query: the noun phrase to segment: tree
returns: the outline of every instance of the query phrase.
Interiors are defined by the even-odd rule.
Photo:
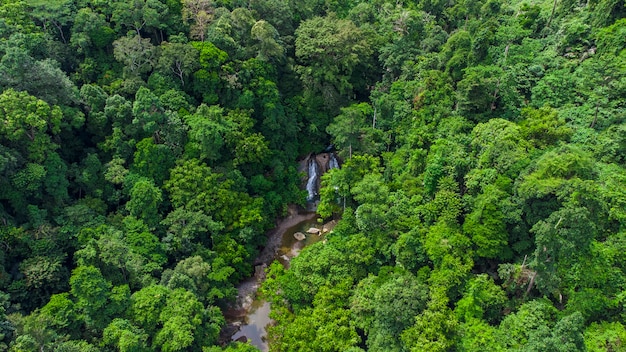
[[[110,133],[110,121],[104,112],[106,101],[108,96],[104,90],[97,85],[93,84],[84,84],[80,90],[80,97],[83,104],[85,104],[87,112],[87,121],[86,125],[89,131],[95,135],[104,138],[106,134]]]
[[[204,42],[209,24],[213,21],[215,10],[213,0],[182,0],[183,7],[182,12],[183,22],[187,23],[192,22],[190,34],[191,38]]]
[[[125,65],[125,72],[131,77],[140,75],[151,71],[156,62],[156,58],[157,56],[155,47],[150,43],[150,39],[143,38],[139,34],[132,36],[125,36],[118,39],[113,42],[114,52],[114,58]]]
[[[170,290],[163,286],[154,284],[153,285],[147,286],[132,294],[130,302],[129,314],[133,321],[138,327],[143,329],[149,336],[154,336],[160,325],[160,318],[161,312],[165,307],[167,298],[169,294]]]
[[[26,91],[30,94],[43,100],[50,104],[56,104],[69,105],[77,101],[78,95],[77,89],[64,72],[59,68],[59,64],[55,61],[51,59],[37,60],[23,47],[17,43],[13,43],[8,45],[6,52],[0,60],[0,86],[4,90],[12,88],[18,91]]]
[[[508,246],[508,239],[506,226],[501,204],[506,203],[509,195],[496,187],[490,185],[486,187],[483,193],[477,197],[473,205],[473,211],[466,216],[463,226],[463,230],[472,240],[476,247],[476,255],[488,258],[508,258],[511,254]]]
[[[116,318],[103,330],[103,343],[109,346],[116,347],[121,352],[133,352],[148,351],[147,342],[148,337],[143,330],[138,328],[126,319]]]
[[[16,337],[12,344],[11,343],[10,351],[29,351],[44,350],[55,346],[56,342],[60,340],[60,336],[53,330],[49,326],[46,317],[35,313],[24,317],[20,315],[16,317],[12,317],[13,323],[16,327]]]
[[[472,131],[472,138],[471,145],[478,159],[478,167],[483,169],[490,168],[495,168],[499,174],[503,174],[513,178],[518,174],[525,165],[527,161],[530,146],[527,140],[525,140],[520,127],[514,123],[502,119],[496,118],[484,123],[477,124]]]
[[[224,227],[221,223],[215,221],[209,216],[200,211],[192,211],[188,210],[183,207],[179,207],[167,215],[162,224],[168,226],[166,235],[163,239],[167,251],[177,257],[183,257],[191,254],[201,245],[208,246]]]
[[[458,329],[460,337],[459,341],[456,345],[459,351],[472,351],[485,350],[497,352],[502,352],[506,351],[502,345],[502,341],[498,339],[497,332],[497,328],[488,324],[484,321],[476,319],[471,319],[466,322],[460,324]]]
[[[469,280],[464,295],[457,303],[455,313],[459,321],[472,322],[472,319],[483,319],[491,323],[495,323],[500,319],[504,305],[506,302],[507,298],[502,288],[494,283],[493,279],[485,274],[481,274]]]
[[[164,29],[165,24],[164,20],[168,14],[168,6],[157,0],[134,0],[130,1],[116,1],[113,5],[112,21],[116,23],[118,27],[124,26],[135,31],[139,38],[142,30],[147,27],[154,31],[158,29]]]
[[[516,312],[505,317],[499,326],[498,337],[503,341],[504,345],[507,349],[517,349],[521,348],[527,344],[532,333],[539,329],[547,328],[555,320],[556,310],[548,300],[533,300],[523,304]]]
[[[426,285],[418,280],[411,274],[397,270],[388,272],[382,269],[378,276],[370,276],[359,283],[351,299],[351,310],[355,320],[355,324],[366,332],[367,336],[366,344],[370,350],[378,350],[385,349],[389,351],[402,351],[403,347],[399,338],[402,331],[413,325],[415,317],[425,309],[428,296],[428,290]]]
[[[278,341],[272,341],[272,345],[283,351],[301,351],[309,349],[321,351],[351,351],[359,343],[360,339],[350,318],[350,312],[346,307],[349,292],[347,282],[344,281],[332,286],[324,285],[319,290],[313,303],[314,307],[305,309],[282,331]]]
[[[257,229],[264,219],[260,215],[260,207],[262,203],[259,198],[252,198],[246,193],[237,191],[233,180],[224,180],[224,175],[214,172],[211,168],[195,159],[191,159],[180,164],[171,171],[169,180],[165,182],[164,187],[169,193],[172,204],[176,207],[184,207],[190,211],[200,211],[210,216],[216,221],[222,222],[227,229],[244,229],[247,225]]]
[[[29,14],[29,7],[27,2],[19,0],[4,1],[0,6],[0,17],[2,20],[2,30],[0,31],[0,35],[4,38],[8,38],[15,33],[29,33],[38,32],[38,29]]]
[[[178,351],[185,350],[189,348],[201,349],[201,346],[216,344],[221,327],[224,323],[224,319],[219,310],[215,308],[205,308],[192,293],[181,288],[170,291],[168,295],[165,305],[159,316],[159,320],[162,324],[162,328],[158,332],[155,337],[153,343],[153,347],[158,347],[165,351]]]
[[[205,105],[201,105],[198,109],[195,114],[188,116],[186,121],[190,128],[189,135],[190,142],[186,147],[189,153],[205,160],[214,161],[220,158],[221,154],[221,147],[225,144],[224,137],[226,131],[230,126],[225,125],[222,117],[223,113],[223,109],[218,106],[213,106],[209,107]]]
[[[88,54],[103,49],[114,41],[115,37],[115,32],[107,21],[105,15],[97,12],[88,7],[78,9],[75,16],[73,25],[71,29],[70,45],[81,53]]]
[[[609,350],[613,350],[617,351],[624,348],[624,340],[626,337],[626,330],[620,322],[603,322],[599,323],[593,322],[586,330],[584,334],[585,346],[589,352],[599,352]]]
[[[3,291],[0,291],[0,347],[6,349],[9,343],[12,339],[15,328],[12,323],[8,319],[6,311],[10,304],[9,299],[9,295]]]
[[[173,155],[172,151],[166,144],[157,144],[154,142],[154,138],[150,137],[140,141],[135,145],[136,149],[133,158],[131,169],[134,172],[153,181],[157,185],[162,185],[165,180],[169,177],[169,170],[175,165],[175,155]]]
[[[76,305],[67,291],[66,293],[55,294],[51,296],[49,301],[41,308],[40,313],[41,315],[49,324],[53,328],[61,334],[66,333],[73,337],[80,337],[80,327],[81,329],[80,318],[76,306]]]
[[[52,144],[51,136],[59,133],[63,116],[60,108],[56,106],[51,107],[49,104],[25,92],[18,92],[12,89],[8,89],[0,94],[0,117],[5,122],[0,130],[0,134],[6,142],[11,143],[21,151],[24,157],[36,162],[42,162],[46,154],[46,149],[54,149],[57,147]]]
[[[41,302],[46,302],[52,293],[58,292],[66,286],[62,283],[67,280],[68,274],[66,268],[61,265],[61,258],[52,256],[33,256],[21,262],[19,267],[21,272],[24,276],[25,283],[25,287],[32,299]]]
[[[500,106],[499,98],[500,98],[499,90],[502,78],[502,69],[497,66],[474,66],[465,69],[463,79],[458,82],[457,92],[459,93],[458,107],[464,113],[468,114],[468,117],[472,118],[480,122],[486,121]]]
[[[67,177],[68,167],[58,154],[59,153],[50,153],[47,158],[44,164],[46,171],[46,177],[43,183],[44,189],[48,195],[52,196],[52,204],[60,205],[69,199],[68,188],[70,184]]]
[[[351,96],[354,82],[350,79],[356,67],[372,54],[372,50],[365,34],[349,20],[339,19],[333,13],[325,17],[316,17],[302,22],[296,31],[296,55],[300,65],[296,69],[306,87],[313,94],[321,94],[330,111],[335,110],[346,98]]]
[[[67,173],[67,166],[55,151],[59,146],[52,141],[57,140],[64,120],[61,110],[58,106],[51,106],[42,100],[36,98],[25,92],[17,92],[12,89],[8,89],[0,94],[0,120],[5,122],[0,128],[0,142],[5,146],[2,166],[4,177],[0,184],[5,184],[0,192],[0,198],[8,200],[16,215],[26,215],[28,204],[39,204],[46,199],[51,201],[45,207],[53,209],[67,200],[68,182],[66,177]]]
[[[194,94],[206,104],[215,104],[218,100],[218,89],[221,88],[221,80],[218,73],[222,64],[226,62],[228,58],[228,54],[220,49],[210,42],[199,42],[195,41],[190,44],[199,51],[199,57],[200,69],[193,73],[193,85],[192,90]]]
[[[193,256],[180,261],[176,266],[174,270],[166,270],[163,274],[161,280],[162,285],[171,289],[183,288],[195,294],[201,302],[207,302],[210,288],[211,290],[210,284],[207,279],[212,270],[210,264],[204,262],[200,256]]]
[[[597,228],[590,217],[589,211],[585,208],[569,205],[553,213],[545,220],[537,222],[531,230],[535,235],[536,248],[534,253],[535,259],[534,266],[538,271],[537,285],[542,292],[556,294],[560,293],[563,286],[562,280],[573,267],[584,257],[589,255],[591,242],[596,237]]]
[[[374,114],[372,107],[368,103],[352,104],[349,107],[341,108],[341,114],[335,117],[333,122],[327,127],[327,131],[333,138],[334,143],[340,148],[342,157],[352,157],[353,151],[373,155],[381,151],[384,146],[384,136],[381,130],[370,127],[369,121]]]
[[[296,21],[294,13],[298,11],[307,11],[306,7],[310,6],[310,4],[298,3],[295,1],[286,1],[288,2],[273,0],[267,1],[253,1],[249,3],[249,7],[257,13],[259,17],[266,21],[278,31],[282,37],[293,34],[295,28],[294,26]]]
[[[141,87],[136,94],[132,109],[133,118],[132,122],[132,126],[136,128],[134,132],[134,136],[144,138],[150,136],[153,138],[155,143],[161,143],[161,136],[160,132],[167,121],[167,116],[159,99],[154,93],[147,88]]]
[[[64,27],[66,27],[72,22],[76,9],[73,2],[69,0],[43,1],[31,1],[31,6],[33,7],[32,14],[33,17],[42,22],[45,31],[48,26],[54,27],[53,31],[57,32],[63,43],[67,45],[68,41],[64,32]]]
[[[181,43],[174,43],[163,42],[160,46],[160,55],[156,67],[157,68],[174,75],[181,81],[181,85],[184,87],[186,78],[199,67],[198,58],[199,60],[199,53],[192,45]]]
[[[192,159],[181,164],[172,169],[169,180],[165,182],[164,187],[169,193],[170,200],[175,207],[185,207],[189,210],[205,210],[209,214],[212,209],[216,206],[214,197],[215,196],[219,175],[212,172],[211,168],[201,163],[196,159]]]
[[[76,300],[76,306],[82,313],[81,317],[84,321],[87,327],[98,329],[103,329],[108,325],[112,315],[118,313],[122,310],[115,296],[124,292],[124,288],[113,288],[110,282],[105,279],[98,268],[91,266],[80,266],[73,270],[70,278],[71,294]],[[129,291],[125,292],[129,295]]]
[[[126,208],[131,215],[143,220],[149,227],[154,227],[159,223],[160,219],[158,208],[162,200],[162,194],[160,189],[149,180],[144,178],[134,183],[130,192],[130,199],[126,204]]]
[[[457,82],[461,80],[463,76],[463,70],[471,63],[473,58],[471,54],[471,34],[467,31],[462,29],[449,36],[440,53],[442,63],[445,63],[445,72],[449,74],[451,79]]]
[[[431,351],[436,352],[443,352],[448,350],[454,345],[454,335],[458,325],[458,322],[449,308],[445,306],[445,299],[431,298],[426,309],[420,314],[415,317],[415,324],[403,331],[401,337],[403,342],[407,349],[413,352]]]
[[[575,351],[584,351],[585,347],[583,335],[584,324],[584,320],[581,313],[577,312],[560,319],[551,330],[541,327],[534,331],[530,334],[528,343],[523,349],[534,352],[545,351],[549,350],[558,352]]]
[[[263,20],[259,20],[252,26],[251,33],[252,37],[257,41],[257,56],[260,60],[281,62],[283,59],[285,54],[285,50],[279,37],[278,31],[269,23]]]
[[[558,118],[558,110],[545,106],[539,109],[528,108],[522,109],[522,116],[526,119],[520,123],[521,131],[524,137],[533,141],[536,146],[540,148],[546,147],[559,141],[567,141],[573,132],[572,129],[566,126],[564,121]]]

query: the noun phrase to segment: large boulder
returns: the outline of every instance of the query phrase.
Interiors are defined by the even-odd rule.
[[[321,170],[322,174],[326,172],[330,169],[330,154],[328,153],[320,153],[315,156],[316,161]]]
[[[310,234],[320,234],[321,230],[317,228],[313,227],[309,228],[306,232]]]

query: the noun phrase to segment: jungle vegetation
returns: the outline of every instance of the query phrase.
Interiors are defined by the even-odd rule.
[[[0,0],[0,351],[171,351],[240,352],[257,350],[248,344],[218,345],[219,332],[225,322],[223,312],[236,293],[236,284],[253,273],[252,264],[276,218],[284,215],[288,204],[305,204],[297,159],[334,143],[344,163],[324,176],[318,214],[342,219],[327,240],[304,249],[287,270],[278,264],[271,265],[262,293],[273,303],[269,345],[273,351],[625,351],[626,347],[626,2],[617,0],[368,0]]]

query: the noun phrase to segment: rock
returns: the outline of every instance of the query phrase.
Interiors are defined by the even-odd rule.
[[[322,233],[326,233],[332,231],[335,226],[336,226],[337,222],[336,220],[331,220],[322,226]]]
[[[320,230],[318,228],[312,227],[310,228],[305,232],[312,234],[319,234],[320,232]]]
[[[238,338],[235,341],[239,342],[246,343],[248,342],[248,338],[246,336],[242,336]]]
[[[265,270],[267,266],[268,265],[262,264],[261,265],[257,265],[254,267],[255,271],[254,276],[259,280],[263,280],[265,277]]]
[[[298,232],[294,233],[293,237],[299,241],[303,241],[302,240],[306,239],[306,235],[304,233],[300,232]]]
[[[329,153],[321,153],[316,155],[315,154],[315,158],[317,163],[320,167],[323,173],[327,172],[330,168],[329,163],[330,160]]]

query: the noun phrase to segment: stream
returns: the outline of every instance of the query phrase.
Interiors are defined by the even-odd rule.
[[[270,303],[257,298],[256,293],[265,278],[265,268],[276,259],[288,268],[291,259],[299,254],[300,249],[324,239],[326,233],[332,229],[334,222],[322,225],[317,221],[318,217],[315,212],[307,212],[301,213],[292,207],[289,216],[279,222],[277,226],[268,233],[268,243],[255,262],[255,275],[241,283],[238,287],[238,294],[235,305],[224,313],[228,323],[223,332],[230,341],[248,341],[262,351],[268,351],[268,346],[265,340],[266,333],[265,328],[271,321],[269,317],[270,309]],[[299,232],[306,235],[305,240],[297,240],[293,235]],[[312,228],[320,229],[320,234],[311,234],[306,232]]]
[[[271,308],[270,303],[257,298],[257,290],[265,279],[265,269],[276,259],[288,268],[291,260],[306,246],[322,240],[328,232],[332,231],[336,221],[329,222],[323,225],[318,222],[319,218],[315,211],[319,200],[320,176],[331,169],[340,167],[339,161],[329,147],[325,152],[317,154],[310,154],[300,162],[299,172],[306,174],[302,186],[308,192],[306,210],[293,206],[288,207],[288,216],[277,222],[277,226],[267,233],[268,239],[266,245],[254,262],[254,275],[240,284],[237,288],[238,293],[235,302],[224,313],[227,323],[226,327],[221,331],[221,341],[225,343],[231,341],[248,341],[262,351],[268,351],[265,328],[272,321],[269,317]]]

